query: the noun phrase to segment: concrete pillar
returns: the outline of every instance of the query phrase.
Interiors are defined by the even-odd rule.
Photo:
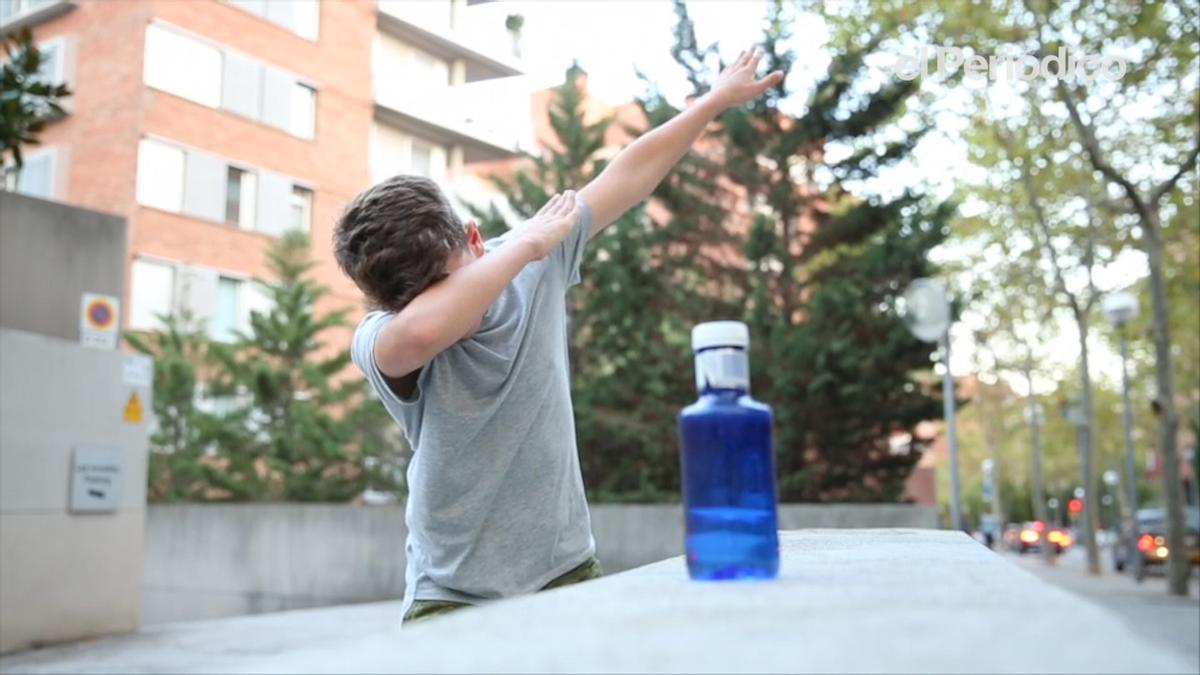
[[[451,62],[450,77],[450,84],[453,86],[461,85],[466,83],[466,64],[464,59],[455,59]]]
[[[456,178],[461,176],[464,168],[464,147],[458,143],[449,147],[448,162],[448,175],[452,178]]]

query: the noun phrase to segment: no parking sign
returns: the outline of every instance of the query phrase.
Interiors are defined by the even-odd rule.
[[[92,293],[83,293],[81,304],[80,329],[80,342],[86,347],[111,350],[116,348],[119,334],[119,300],[114,296]]]

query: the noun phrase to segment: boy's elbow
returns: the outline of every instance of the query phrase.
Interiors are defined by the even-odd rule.
[[[441,349],[441,337],[437,327],[432,321],[413,319],[395,322],[380,338],[376,345],[376,363],[381,372],[388,377],[395,378],[403,377],[427,364]]]

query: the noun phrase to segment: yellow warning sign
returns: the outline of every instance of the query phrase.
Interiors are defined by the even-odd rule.
[[[124,411],[123,418],[125,422],[138,424],[144,422],[144,411],[139,397],[136,391],[131,394]]]

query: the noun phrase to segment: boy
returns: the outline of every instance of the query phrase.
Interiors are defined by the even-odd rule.
[[[334,242],[338,263],[378,309],[365,316],[353,335],[352,356],[407,437],[414,452],[408,471],[405,622],[492,600],[589,579],[600,575],[577,454],[568,376],[565,291],[579,281],[579,264],[587,240],[650,194],[718,113],[751,100],[783,80],[780,71],[758,81],[754,73],[763,54],[756,48],[744,53],[722,73],[713,89],[672,120],[638,139],[582,190],[555,195],[536,216],[499,237],[484,242],[474,220],[462,225],[435,184],[419,177],[397,175],[353,199],[336,227]]]

